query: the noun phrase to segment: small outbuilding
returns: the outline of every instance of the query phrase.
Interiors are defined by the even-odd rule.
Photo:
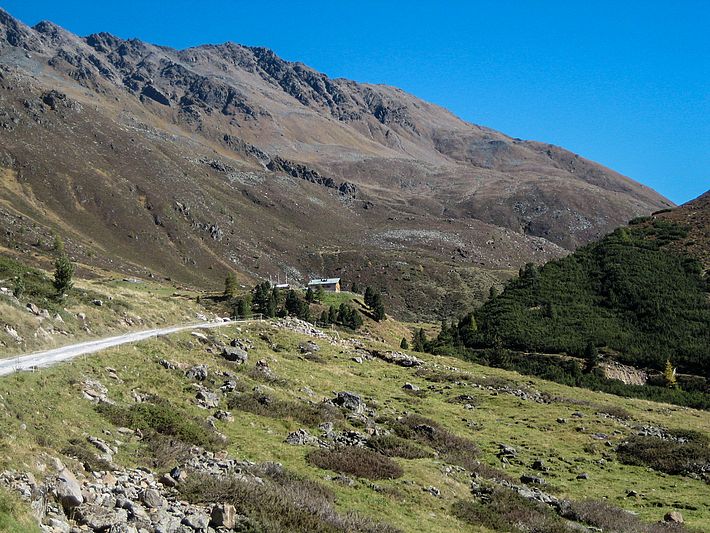
[[[340,278],[322,278],[320,279],[314,279],[308,282],[308,287],[314,290],[321,288],[325,291],[330,292],[340,292],[341,290]]]

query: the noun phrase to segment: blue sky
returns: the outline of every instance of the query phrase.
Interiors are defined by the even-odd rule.
[[[46,18],[80,35],[103,31],[179,48],[231,40],[242,44],[267,46],[286,59],[301,61],[332,76],[394,85],[447,108],[468,121],[491,127],[513,136],[558,144],[651,186],[678,204],[695,197],[710,188],[710,4],[707,0],[645,1],[430,1],[342,1],[338,2],[216,1],[149,1],[0,0],[0,6],[30,25]]]

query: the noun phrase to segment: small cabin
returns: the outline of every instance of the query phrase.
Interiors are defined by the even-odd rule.
[[[308,282],[308,287],[314,290],[321,288],[325,291],[330,292],[340,292],[341,290],[340,278],[322,278],[320,279],[315,279]]]

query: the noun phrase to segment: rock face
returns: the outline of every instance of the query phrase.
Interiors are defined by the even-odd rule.
[[[359,277],[358,284],[386,285],[388,308],[412,313],[444,308],[445,297],[422,291],[425,282],[412,274],[412,264],[426,267],[428,280],[461,298],[461,307],[479,299],[483,290],[470,290],[471,257],[488,285],[491,274],[559,256],[630,219],[671,205],[666,199],[626,177],[553,145],[517,139],[461,120],[449,112],[395,88],[331,78],[300,63],[286,62],[267,49],[226,43],[178,50],[101,33],[81,38],[47,22],[30,28],[3,12],[0,17],[0,61],[6,80],[0,87],[3,111],[0,127],[13,134],[0,137],[0,160],[9,182],[23,185],[0,189],[0,199],[22,212],[0,229],[1,243],[30,247],[37,232],[29,223],[51,217],[67,222],[76,236],[92,234],[72,250],[80,261],[125,270],[129,276],[154,272],[192,283],[213,287],[226,263],[250,279],[259,271],[305,280],[311,273],[341,267]],[[402,265],[391,262],[393,250],[404,257]]]

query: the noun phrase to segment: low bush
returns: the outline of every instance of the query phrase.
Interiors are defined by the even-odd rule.
[[[458,465],[472,471],[479,465],[476,459],[480,452],[477,446],[471,441],[450,432],[434,421],[418,415],[410,415],[392,423],[392,428],[400,438],[417,441],[435,449],[444,460],[452,464]]]
[[[321,449],[310,452],[307,456],[307,461],[311,464],[321,468],[372,480],[393,479],[403,476],[403,469],[390,458],[366,448],[354,447],[344,447],[337,449]]]
[[[616,418],[623,420],[630,420],[632,417],[631,413],[627,410],[621,407],[615,406],[603,406],[597,409],[597,413],[610,416]]]
[[[230,477],[212,477],[196,472],[191,474],[185,483],[180,484],[181,496],[193,503],[207,503],[222,502],[234,505],[238,513],[248,517],[248,523],[242,526],[241,532],[278,533],[305,532],[322,533],[347,532],[364,533],[399,533],[397,529],[387,524],[378,523],[356,513],[339,514],[334,507],[335,497],[331,491],[316,482],[299,477],[275,465],[266,464],[254,468],[249,472],[263,479],[263,483],[254,483],[246,479]]]
[[[687,531],[681,524],[656,523],[652,524],[642,522],[636,515],[602,501],[594,500],[586,500],[579,502],[571,502],[571,513],[569,517],[604,531],[612,531],[618,533],[658,533],[676,531]]]
[[[176,438],[186,443],[212,449],[218,448],[220,443],[214,431],[199,420],[190,416],[166,400],[157,398],[152,402],[143,402],[126,407],[105,403],[101,403],[96,406],[96,410],[115,425],[140,430],[147,434],[155,433]]]
[[[458,500],[452,507],[453,514],[463,521],[471,524],[480,525],[492,530],[512,532],[571,533],[572,529],[568,528],[562,520],[548,507],[542,504],[535,503],[521,497],[510,489],[496,488],[481,501],[469,500]]]
[[[687,431],[673,433],[672,438],[664,439],[648,436],[633,436],[620,446],[617,451],[619,460],[626,464],[648,467],[669,474],[678,475],[697,474],[707,476],[707,472],[710,471],[710,439],[699,433]]]
[[[61,453],[78,461],[82,464],[85,470],[90,471],[108,471],[112,469],[111,463],[98,456],[95,450],[91,450],[86,442],[78,438],[70,439],[68,444],[61,449]]]
[[[433,454],[421,447],[409,441],[393,435],[386,435],[370,438],[367,445],[377,452],[388,457],[398,457],[406,459],[410,459],[431,458]]]
[[[228,408],[249,412],[261,416],[278,419],[292,419],[310,427],[316,427],[324,422],[330,422],[337,423],[343,421],[344,417],[341,411],[333,405],[328,403],[316,403],[282,400],[278,400],[266,395],[254,394],[233,395],[228,402]]]

